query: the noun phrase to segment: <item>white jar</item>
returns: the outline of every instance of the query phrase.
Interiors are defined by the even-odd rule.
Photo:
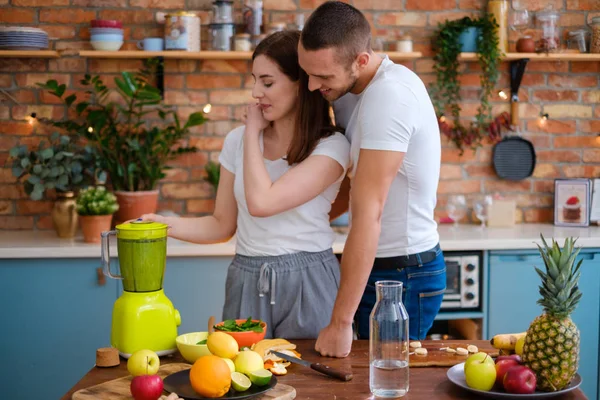
[[[235,51],[244,51],[248,52],[251,51],[252,46],[251,39],[251,35],[246,33],[243,33],[235,35],[234,40],[234,47]]]
[[[397,42],[396,47],[397,52],[405,53],[409,53],[413,52],[413,47],[412,38],[409,36],[401,36]]]

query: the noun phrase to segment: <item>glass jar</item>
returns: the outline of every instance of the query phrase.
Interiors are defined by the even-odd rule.
[[[498,26],[497,30],[499,42],[498,46],[500,51],[504,53],[508,52],[508,24],[509,0],[490,0],[488,3],[488,11],[495,19]]]
[[[541,11],[536,14],[536,20],[537,28],[541,30],[541,38],[536,43],[536,52],[554,52],[558,50],[560,46],[559,26],[560,14],[556,11],[548,10],[546,11]]]
[[[224,23],[220,24],[210,24],[211,38],[211,49],[218,51],[231,51],[231,44],[235,29],[235,24],[231,23]]]
[[[234,47],[235,51],[251,51],[252,46],[251,39],[251,35],[246,33],[236,34],[234,41]]]
[[[583,29],[572,31],[568,33],[567,46],[568,50],[575,51],[582,53],[587,53],[587,40],[588,32]]]
[[[213,3],[213,23],[233,23],[233,0],[215,0]]]
[[[370,315],[370,332],[369,343],[370,369],[369,382],[371,392],[378,397],[400,397],[406,395],[409,389],[409,319],[408,314],[402,302],[403,283],[399,281],[379,281],[375,283],[376,289],[376,303]]]
[[[592,34],[590,46],[590,52],[593,53],[600,53],[600,16],[598,17],[593,17],[590,25],[592,30]]]
[[[244,22],[246,26],[246,32],[254,36],[257,36],[261,34],[261,30],[263,15],[263,0],[245,0],[244,3],[243,14]]]

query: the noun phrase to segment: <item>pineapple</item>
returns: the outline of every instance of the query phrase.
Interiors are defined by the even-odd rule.
[[[574,267],[576,257],[581,249],[574,250],[575,239],[567,238],[561,250],[553,238],[551,248],[541,235],[544,248],[538,245],[540,252],[545,264],[545,272],[535,268],[542,281],[539,291],[542,297],[537,302],[543,309],[543,314],[537,317],[530,325],[526,335],[522,356],[524,363],[537,374],[537,389],[549,392],[561,390],[568,385],[578,369],[579,357],[580,335],[579,330],[570,317],[582,296],[577,284],[580,276],[581,259]]]

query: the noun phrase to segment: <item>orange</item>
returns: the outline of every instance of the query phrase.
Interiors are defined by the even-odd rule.
[[[223,396],[229,391],[231,383],[231,370],[225,361],[219,357],[214,355],[207,355],[199,358],[193,365],[190,371],[190,379],[191,385],[195,392],[205,397],[214,398]]]

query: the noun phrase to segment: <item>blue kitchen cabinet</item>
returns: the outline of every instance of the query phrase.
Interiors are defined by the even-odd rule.
[[[542,281],[535,271],[534,266],[544,270],[544,264],[539,252],[533,251],[495,251],[490,253],[489,262],[489,276],[488,329],[489,337],[501,333],[521,332],[527,330],[534,318],[542,313],[542,307],[535,303],[540,297],[538,287]],[[582,249],[579,258],[583,260],[581,277],[579,281],[579,287],[583,294],[581,301],[572,316],[573,321],[579,327],[581,337],[579,374],[583,377],[582,389],[590,399],[598,399],[600,322],[600,249]]]
[[[112,309],[117,293],[117,283],[107,278],[104,285],[98,285],[96,269],[100,264],[99,259],[2,259],[0,263],[0,303],[2,307],[2,327],[0,335],[0,381],[2,385],[2,397],[8,399],[59,399],[95,365],[96,348],[110,346],[110,326]]]
[[[233,257],[169,257],[165,273],[164,286],[165,293],[179,312],[181,317],[181,324],[178,329],[179,334],[191,332],[206,331],[208,319],[211,315],[215,316],[217,322],[221,321],[222,312],[225,296],[225,282],[228,267]]]

